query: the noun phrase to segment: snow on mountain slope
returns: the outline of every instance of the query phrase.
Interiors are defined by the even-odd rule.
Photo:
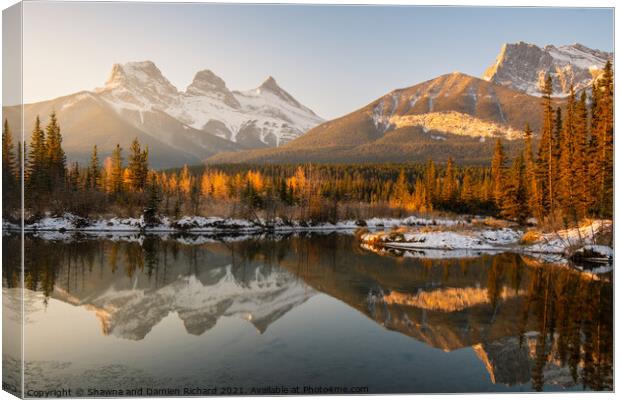
[[[389,124],[397,128],[412,126],[421,126],[425,132],[433,131],[446,132],[456,135],[473,137],[482,140],[485,138],[493,138],[501,136],[509,140],[522,138],[523,132],[503,124],[487,121],[473,117],[467,114],[458,112],[444,112],[440,113],[429,113],[417,115],[393,116],[389,119]],[[436,136],[437,140],[446,140],[440,136]]]
[[[324,121],[313,112],[299,103],[270,77],[259,88],[243,92],[233,92],[228,89],[225,82],[210,70],[199,71],[195,76],[193,81],[184,92],[179,92],[162,74],[155,64],[149,61],[114,64],[111,75],[104,88],[97,89],[97,93],[102,97],[119,113],[125,115],[131,114],[135,125],[145,125],[145,119],[151,118],[154,112],[162,112],[177,120],[187,128],[210,134],[242,145],[247,148],[278,146],[299,136]],[[176,138],[167,138],[166,142],[173,144]]]
[[[500,137],[511,140],[521,138],[523,124],[531,119],[533,124],[538,103],[536,99],[494,84],[457,72],[453,72],[408,88],[395,90],[372,103],[364,110],[372,120],[374,126],[382,135],[394,129],[417,126],[422,127],[425,133],[432,131],[475,138]]]
[[[594,79],[599,75],[607,60],[613,61],[613,53],[595,50],[579,44],[560,46],[547,45],[543,48],[523,42],[512,44],[504,44],[494,64],[485,71],[483,79],[502,85],[536,96],[541,96],[541,86],[547,74],[551,75],[554,81],[554,97],[566,97],[570,92],[570,86],[574,85],[576,92],[589,87]]]
[[[539,132],[541,117],[540,99],[501,85],[455,71],[409,87],[394,90],[363,107],[344,116],[319,125],[293,141],[277,148],[261,149],[231,153],[220,153],[208,159],[210,163],[315,162],[401,162],[409,160],[425,160],[429,158],[445,161],[449,156],[460,162],[487,162],[492,154],[494,138],[502,138],[511,142],[522,137],[522,129],[528,122],[535,133]],[[516,149],[516,141],[506,145]],[[560,101],[554,100],[554,107]]]
[[[294,139],[325,120],[317,116],[313,111],[297,102],[293,97],[278,86],[274,78],[270,77],[257,88],[242,92],[235,92],[235,96],[245,110],[258,116],[267,116],[257,119],[254,124],[261,133],[261,137],[266,138],[262,141],[277,139],[276,146]]]
[[[178,95],[177,90],[163,75],[153,62],[149,61],[131,62],[122,65],[118,64],[114,64],[110,75],[104,88],[94,90],[116,108],[128,109],[139,111],[151,111],[155,109],[161,110],[166,108],[170,103],[175,101]]]

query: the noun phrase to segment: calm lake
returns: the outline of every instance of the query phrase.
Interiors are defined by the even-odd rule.
[[[204,394],[214,389],[220,394],[276,393],[280,390],[341,390],[370,393],[613,390],[612,276],[599,277],[513,254],[484,255],[470,254],[457,259],[410,258],[380,255],[361,248],[353,234],[331,234],[243,237],[225,240],[205,237],[74,237],[61,240],[26,239],[25,352],[25,391],[71,388],[73,396],[112,395],[114,390],[135,390],[135,394]],[[19,237],[3,235],[4,382],[18,381],[10,369],[19,363],[19,337],[7,335],[19,331]]]

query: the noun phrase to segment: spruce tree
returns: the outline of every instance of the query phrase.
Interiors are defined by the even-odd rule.
[[[68,187],[69,191],[75,192],[80,189],[80,178],[81,180],[79,166],[78,162],[74,162],[69,169],[67,179]]]
[[[112,193],[117,195],[121,193],[123,188],[123,166],[122,149],[118,143],[113,152],[111,160],[110,183],[110,190]]]
[[[62,148],[62,138],[59,126],[55,112],[50,113],[50,119],[46,128],[46,146],[49,181],[50,188],[60,188],[64,182],[65,178],[66,158],[65,154]]]
[[[145,187],[148,180],[149,168],[148,160],[149,156],[149,149],[147,144],[141,154],[141,159],[140,157],[141,164],[140,173],[141,171],[140,179],[141,177],[141,182],[143,182],[142,186]]]
[[[402,167],[394,187],[393,192],[391,196],[391,203],[393,207],[406,208],[409,201],[410,194],[406,175]]]
[[[28,156],[27,174],[28,178],[27,184],[28,194],[34,197],[44,193],[49,189],[47,153],[45,134],[41,128],[39,116],[37,115],[31,137]]]
[[[97,190],[100,186],[102,174],[100,165],[98,155],[97,145],[93,145],[93,150],[91,156],[90,163],[87,172],[87,187],[92,190]]]
[[[528,122],[526,124],[524,131],[524,141],[525,145],[524,152],[524,159],[526,179],[526,190],[528,202],[529,213],[539,218],[541,217],[541,201],[540,190],[538,186],[536,172],[536,165],[533,152],[532,138],[533,133]]]
[[[4,210],[12,210],[18,204],[20,184],[19,186],[18,168],[13,150],[13,139],[12,134],[10,131],[8,121],[5,119],[3,126],[2,139],[2,182],[3,206]]]
[[[130,153],[128,167],[128,183],[131,189],[136,192],[141,192],[145,189],[148,170],[147,160],[148,158],[148,150],[143,151],[137,138],[135,138],[130,145]]]
[[[183,195],[184,199],[190,198],[189,197],[193,180],[193,178],[189,172],[189,168],[186,163],[180,173],[178,185],[180,193]],[[236,185],[238,189],[241,185]]]
[[[435,165],[432,159],[429,159],[427,163],[425,174],[425,179],[426,189],[427,195],[431,202],[436,200],[437,196],[436,188],[437,174],[436,170]]]
[[[493,196],[497,207],[501,208],[502,195],[504,190],[505,180],[505,168],[506,158],[501,140],[497,138],[491,166],[491,171],[493,183]]]
[[[596,206],[600,190],[599,179],[601,175],[599,159],[599,152],[598,127],[600,126],[599,97],[600,97],[598,84],[595,80],[592,85],[590,104],[590,133],[586,152],[588,161],[588,213],[593,214],[597,213]]]
[[[460,195],[461,202],[468,204],[474,200],[474,193],[472,179],[469,172],[467,170],[464,174],[463,179]]]
[[[525,166],[523,155],[519,155],[513,162],[506,184],[503,196],[501,214],[506,218],[516,220],[522,224],[527,220],[528,213]]]
[[[566,113],[561,130],[559,148],[559,153],[558,183],[557,187],[558,199],[565,217],[576,218],[574,195],[574,184],[575,182],[573,173],[575,130],[575,95],[572,85],[571,87],[570,94],[567,100],[566,109]],[[556,118],[558,121],[562,118]]]
[[[18,141],[16,149],[17,157],[17,164],[16,162],[17,169],[17,173],[16,177],[18,182],[21,183],[25,182],[25,176],[23,168],[24,168],[24,164],[23,160],[27,158],[26,151],[26,147],[25,142],[23,145],[21,141]]]
[[[451,203],[455,198],[457,189],[456,174],[453,158],[449,157],[447,161],[445,173],[443,181],[442,194],[442,201],[447,204]]]
[[[149,226],[155,225],[158,221],[157,215],[159,210],[159,206],[161,202],[161,195],[160,186],[157,180],[157,175],[154,173],[149,173],[148,182],[146,189],[148,197],[147,198],[147,203],[143,213],[145,223]]]
[[[2,138],[2,161],[3,183],[4,188],[12,188],[15,183],[17,175],[16,155],[13,150],[14,147],[12,134],[9,127],[8,121],[6,118],[3,125]]]
[[[563,127],[562,109],[558,106],[555,111],[554,125],[552,139],[552,151],[550,159],[549,178],[549,195],[550,213],[553,213],[561,204],[561,194],[559,193],[560,175],[560,166],[561,144],[562,131]]]
[[[554,195],[553,190],[555,157],[557,153],[555,146],[554,135],[554,111],[551,98],[552,90],[552,81],[549,74],[545,80],[545,84],[543,88],[543,99],[542,103],[543,111],[543,121],[539,146],[536,164],[536,174],[541,200],[541,214],[546,214],[551,211]]]
[[[586,92],[582,91],[579,101],[575,102],[574,113],[574,123],[573,158],[571,167],[573,179],[574,209],[577,219],[584,218],[587,214],[589,201],[588,164],[587,150],[588,142],[588,113]]]
[[[613,94],[613,74],[611,62],[607,60],[600,82],[597,86],[598,101],[596,109],[592,111],[597,113],[595,120],[596,124],[592,126],[593,134],[597,137],[596,161],[598,174],[596,188],[597,192],[596,209],[601,216],[607,217],[611,217],[613,213],[613,109],[614,102]]]

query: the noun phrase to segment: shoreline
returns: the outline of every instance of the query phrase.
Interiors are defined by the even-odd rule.
[[[80,217],[67,213],[62,216],[46,216],[35,222],[24,225],[24,232],[67,232],[100,233],[104,232],[151,233],[215,234],[224,233],[256,233],[279,232],[329,231],[351,231],[363,228],[376,230],[402,226],[413,227],[443,226],[447,227],[470,225],[465,219],[430,218],[423,218],[412,216],[401,218],[371,218],[363,220],[341,220],[335,223],[277,219],[271,221],[216,217],[185,216],[177,220],[173,220],[167,217],[159,217],[159,224],[147,224],[143,218],[129,218],[89,219]],[[18,225],[3,221],[3,231],[21,232],[22,228]]]
[[[186,216],[176,220],[165,217],[159,217],[159,224],[147,224],[142,218],[87,219],[67,213],[61,216],[46,216],[35,222],[24,226],[23,232],[49,240],[67,240],[78,234],[95,237],[106,236],[118,239],[140,240],[140,236],[154,235],[179,236],[187,243],[194,243],[219,237],[220,240],[237,240],[257,235],[280,234],[327,233],[338,232],[357,235],[361,248],[382,255],[388,253],[410,257],[447,258],[504,252],[515,252],[555,262],[568,262],[574,255],[589,254],[584,260],[610,266],[613,259],[613,248],[596,244],[596,236],[602,231],[611,227],[613,222],[609,220],[593,220],[580,227],[549,233],[538,232],[535,240],[525,241],[526,233],[522,227],[501,227],[475,217],[464,216],[453,218],[424,218],[413,216],[401,218],[372,218],[364,220],[344,220],[333,223],[314,223],[306,221],[293,221],[277,218],[270,221],[212,217]],[[3,235],[22,232],[19,226],[3,221]],[[194,235],[196,240],[186,239]]]
[[[406,257],[439,258],[467,257],[472,255],[505,252],[513,252],[549,261],[567,263],[600,265],[600,272],[610,272],[613,268],[613,248],[596,243],[597,236],[612,228],[612,220],[592,220],[581,226],[550,233],[536,232],[535,239],[527,239],[526,232],[517,229],[501,228],[496,229],[468,227],[457,231],[420,229],[416,230],[406,228],[390,231],[367,232],[360,235],[361,244],[363,248],[381,255],[390,254]]]

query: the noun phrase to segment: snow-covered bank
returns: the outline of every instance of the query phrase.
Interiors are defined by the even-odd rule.
[[[403,228],[387,231],[368,232],[360,235],[363,248],[374,251],[380,254],[393,253],[407,257],[440,258],[457,258],[477,256],[482,253],[493,253],[503,251],[511,251],[534,255],[539,258],[556,262],[565,262],[569,259],[606,264],[606,266],[598,268],[602,273],[611,270],[611,262],[613,258],[613,248],[595,244],[596,238],[603,232],[611,229],[612,222],[607,220],[593,220],[579,227],[551,233],[538,233],[528,232],[527,241],[523,231],[509,228],[489,229],[472,226],[466,226],[455,229],[427,228]]]
[[[306,231],[341,230],[353,230],[363,227],[371,229],[382,229],[401,226],[439,226],[450,227],[468,224],[464,220],[419,218],[414,216],[399,219],[395,218],[372,218],[365,220],[344,220],[336,223],[288,220],[279,218],[269,221],[260,219],[254,220],[214,217],[186,216],[174,221],[167,217],[160,217],[158,224],[149,224],[142,218],[129,218],[91,219],[79,217],[69,213],[60,216],[48,215],[35,222],[25,224],[24,231],[31,232],[53,231],[64,232],[76,231],[85,233],[94,232],[161,232],[204,233],[232,232],[247,233],[256,233],[272,231],[285,232]],[[3,222],[3,231],[13,231],[21,229],[17,225]]]
[[[577,247],[589,245],[594,245],[597,235],[606,230],[611,230],[613,222],[610,220],[594,220],[586,222],[577,228],[572,228],[549,233],[539,234],[527,247],[530,252],[552,253],[559,254],[566,254],[568,250],[573,250]]]
[[[429,231],[421,231],[399,230],[389,232],[381,231],[383,232],[367,233],[360,236],[364,243],[372,245],[380,245],[384,247],[404,249],[454,250],[497,250],[506,249],[511,245],[515,244],[522,238],[522,232],[506,228],[494,230],[478,230],[444,231],[439,230]]]
[[[265,232],[296,232],[353,230],[364,227],[372,230],[403,226],[411,227],[418,226],[435,226],[452,227],[468,224],[464,220],[452,219],[431,219],[412,216],[404,218],[372,218],[365,220],[343,220],[336,223],[304,221],[294,221],[278,218],[268,221],[262,219],[252,220],[233,218],[186,216],[176,220],[165,217],[159,218],[159,222],[155,224],[149,224],[142,218],[123,218],[115,217],[107,219],[93,219],[79,217],[69,213],[60,216],[48,215],[34,222],[25,224],[24,228],[25,232],[34,232],[38,233],[47,232],[81,232],[89,234],[95,234],[103,232],[130,233],[165,233],[212,234],[233,232],[243,234],[249,234]],[[20,231],[18,225],[3,221],[3,232]]]

